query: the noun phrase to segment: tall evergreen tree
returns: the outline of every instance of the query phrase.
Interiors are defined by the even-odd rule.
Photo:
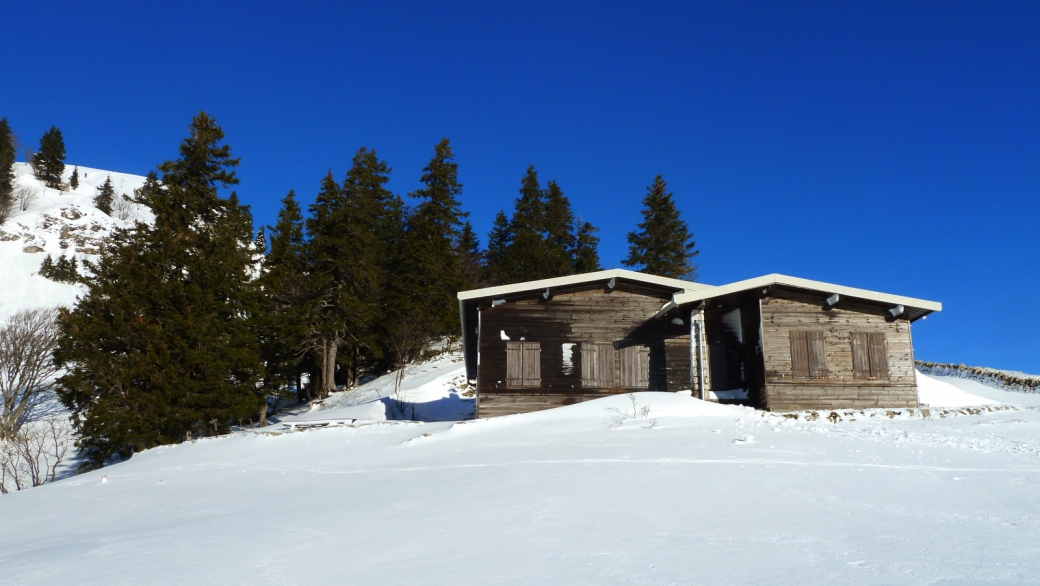
[[[62,311],[59,320],[62,336],[54,358],[67,372],[58,382],[58,397],[73,415],[86,468],[99,467],[114,456],[125,456],[156,445],[178,442],[188,435],[210,435],[226,431],[231,424],[257,412],[263,400],[258,384],[262,374],[254,316],[260,303],[253,263],[251,216],[248,207],[241,205],[235,193],[223,198],[218,190],[238,183],[234,169],[240,161],[233,157],[215,120],[203,112],[192,120],[189,137],[181,141],[179,158],[159,165],[162,178],[152,172],[135,196],[155,214],[154,225],[139,224],[115,231],[98,262],[89,267],[93,275],[74,309]]]
[[[510,282],[519,282],[561,276],[558,270],[549,260],[549,249],[545,235],[547,224],[545,194],[541,188],[537,173],[532,164],[527,170],[522,180],[520,195],[515,204],[515,211],[511,220],[512,241],[507,256],[507,267],[504,272]]]
[[[563,276],[575,273],[574,256],[577,241],[574,229],[574,215],[569,201],[555,180],[549,182],[544,194],[545,218],[545,246],[546,250],[545,271],[553,276]]]
[[[667,184],[659,174],[648,188],[648,192],[643,201],[643,214],[644,221],[638,224],[639,231],[629,232],[628,239],[630,246],[628,258],[623,261],[624,266],[639,267],[640,272],[679,279],[696,280],[698,267],[691,261],[699,254],[687,223],[681,219],[679,210],[675,206],[672,194],[667,192]]]
[[[69,185],[70,189],[74,190],[78,189],[79,185],[79,181],[78,166],[76,166],[70,178]]]
[[[458,165],[454,160],[449,140],[445,138],[435,148],[434,157],[424,169],[421,179],[424,187],[410,194],[419,200],[407,222],[407,251],[402,274],[396,277],[407,281],[413,297],[412,306],[429,321],[428,328],[431,334],[441,336],[453,333],[457,330],[458,316],[457,292],[462,288],[460,261],[456,246],[461,233],[462,219],[469,214],[462,211],[459,199],[463,186],[458,179]]]
[[[6,117],[0,119],[0,225],[4,224],[9,216],[13,212],[15,204],[14,197],[14,165],[17,154],[16,140]]]
[[[489,278],[493,284],[501,284],[512,282],[511,272],[512,266],[509,256],[513,239],[512,226],[504,211],[499,211],[495,218],[492,229],[488,237],[488,248],[486,256],[486,261]]]
[[[308,235],[308,257],[311,273],[310,286],[313,296],[309,302],[309,322],[311,342],[319,369],[316,388],[321,397],[336,388],[335,376],[338,352],[342,343],[349,343],[352,354],[372,345],[371,327],[379,318],[379,303],[383,260],[380,255],[380,213],[394,196],[385,186],[391,170],[385,162],[379,160],[375,152],[362,147],[355,156],[352,167],[340,188],[329,172],[306,223]]]
[[[39,151],[33,155],[31,162],[36,178],[44,182],[49,188],[61,189],[63,175],[65,167],[64,161],[66,157],[65,145],[61,131],[55,125],[41,137]]]
[[[263,292],[262,309],[258,316],[261,358],[265,367],[263,386],[267,396],[288,397],[293,385],[299,384],[301,363],[307,348],[306,303],[308,297],[307,284],[307,264],[302,211],[291,190],[282,203],[275,226],[269,228],[271,236],[269,251],[266,242],[257,245],[258,250],[266,252],[259,281]],[[266,411],[262,406],[261,419],[266,418]]]
[[[96,208],[108,215],[111,215],[113,202],[115,197],[115,191],[110,176],[108,176],[105,183],[99,188],[94,197],[93,203]]]
[[[598,246],[600,239],[596,234],[599,230],[590,223],[579,218],[576,224],[577,229],[576,242],[574,253],[574,271],[578,274],[602,270],[598,253]]]
[[[487,271],[485,264],[485,253],[481,250],[479,240],[469,220],[464,223],[457,246],[461,276],[460,280],[466,290],[474,289],[488,286]]]

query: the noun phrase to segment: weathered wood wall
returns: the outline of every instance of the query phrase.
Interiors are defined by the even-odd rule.
[[[651,319],[671,297],[670,292],[645,289],[619,283],[613,292],[602,286],[554,294],[548,301],[538,297],[510,301],[493,307],[486,303],[480,309],[478,385],[478,418],[541,410],[634,390],[676,391],[690,388],[689,322],[686,318],[681,326],[668,321]],[[618,347],[637,345],[650,348],[650,389],[635,389],[618,386],[587,387],[582,385],[581,342],[615,343],[614,382],[621,385],[621,359]],[[538,388],[512,388],[506,383],[506,341],[501,338],[502,331],[513,341],[539,342],[541,349],[541,380]],[[570,368],[564,371],[563,344],[572,344]]]
[[[916,381],[909,321],[905,319],[890,319],[885,308],[842,301],[835,308],[825,309],[823,298],[780,290],[761,300],[762,330],[765,373],[764,408],[774,411],[851,408],[897,408],[917,406]],[[885,333],[887,341],[888,379],[854,378],[851,336],[852,332]],[[795,377],[792,372],[790,331],[818,330],[823,332],[827,371],[824,377],[813,378]]]

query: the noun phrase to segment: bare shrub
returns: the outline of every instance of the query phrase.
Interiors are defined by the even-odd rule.
[[[395,379],[395,397],[403,417],[404,413],[404,405],[400,398],[400,390],[406,367],[427,356],[433,341],[432,329],[425,318],[416,312],[411,312],[394,321],[387,329],[386,341],[391,354],[398,369]],[[415,409],[413,404],[411,410],[411,418],[414,419]]]
[[[15,198],[21,211],[27,211],[32,204],[38,199],[40,194],[39,190],[29,186],[22,186],[15,189]]]
[[[57,343],[59,332],[56,322],[57,311],[53,309],[23,310],[13,316],[0,330],[0,427],[0,439],[9,439],[15,436],[24,425],[40,415],[40,407],[51,394],[56,368],[52,361],[52,354]]]
[[[6,494],[14,490],[19,490],[39,486],[56,478],[60,465],[66,460],[72,443],[71,426],[65,417],[50,417],[25,426],[14,435],[5,440],[0,440],[0,494]]]
[[[122,194],[118,194],[114,199],[113,206],[113,215],[118,219],[125,222],[137,215],[137,204]]]

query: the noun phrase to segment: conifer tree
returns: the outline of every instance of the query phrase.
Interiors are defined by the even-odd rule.
[[[78,189],[79,185],[79,181],[78,166],[76,166],[70,178],[69,187],[73,190]]]
[[[499,211],[495,218],[492,229],[488,237],[488,247],[486,259],[488,274],[492,283],[501,284],[512,282],[511,271],[511,264],[509,256],[513,238],[510,222],[504,211]]]
[[[512,242],[507,255],[508,268],[504,271],[510,282],[519,282],[561,276],[558,272],[558,267],[549,265],[549,249],[546,238],[546,204],[536,171],[532,165],[527,170],[523,178],[519,197],[516,201],[514,214],[511,221]]]
[[[403,273],[394,277],[408,281],[413,302],[409,304],[428,321],[429,334],[439,336],[448,335],[457,331],[458,315],[457,293],[462,288],[460,261],[456,246],[461,233],[462,219],[469,214],[462,211],[459,199],[462,187],[458,179],[458,164],[454,162],[449,140],[445,138],[435,148],[435,156],[424,169],[421,181],[425,186],[410,195],[420,200],[407,221],[406,253]]]
[[[159,165],[162,178],[152,171],[135,196],[155,214],[154,225],[139,224],[115,231],[99,260],[90,266],[93,275],[73,310],[62,310],[59,320],[62,336],[54,358],[67,372],[58,382],[58,397],[73,415],[85,468],[97,468],[114,456],[127,457],[142,449],[183,440],[187,435],[202,436],[225,432],[231,424],[257,413],[263,400],[258,384],[262,373],[255,326],[251,322],[258,310],[259,296],[254,275],[250,210],[239,203],[236,193],[223,198],[218,190],[239,183],[234,170],[239,162],[222,142],[225,135],[214,119],[202,112],[192,120],[189,137],[181,142],[179,158]]]
[[[14,165],[17,153],[15,137],[5,116],[0,121],[0,225],[4,224],[9,216],[13,212],[15,204],[14,195]]]
[[[265,242],[257,244],[257,249],[266,252],[259,281],[264,295],[258,319],[261,358],[265,367],[263,385],[267,396],[288,397],[293,383],[299,384],[300,366],[307,347],[306,309],[304,305],[307,299],[307,271],[303,215],[294,193],[290,191],[282,203],[275,226],[270,227],[270,250]],[[261,422],[266,418],[266,403],[261,410]]]
[[[460,279],[465,289],[469,290],[488,286],[487,272],[485,264],[485,253],[481,250],[479,240],[468,219],[463,226],[457,246],[461,275]]]
[[[254,240],[254,247],[259,254],[265,254],[267,250],[267,240],[265,230],[262,225],[258,230],[256,236]]]
[[[562,276],[575,273],[574,256],[576,248],[576,236],[574,230],[574,215],[569,201],[564,195],[556,181],[550,181],[547,186],[544,197],[545,207],[546,251],[545,270],[553,276]]]
[[[351,355],[372,345],[371,327],[379,318],[379,304],[383,259],[380,254],[380,213],[394,197],[384,186],[389,179],[390,168],[384,161],[380,161],[375,152],[362,147],[356,155],[341,188],[329,173],[306,222],[309,239],[307,247],[311,276],[310,289],[314,295],[307,304],[311,310],[308,316],[311,343],[319,370],[316,387],[321,398],[336,388],[335,376],[338,353],[342,343],[349,343]]]
[[[94,206],[101,211],[108,215],[111,215],[115,195],[115,191],[110,176],[108,176],[105,183],[100,187],[94,197]]]
[[[33,155],[31,162],[36,178],[44,182],[48,188],[61,189],[63,175],[65,167],[64,161],[66,157],[65,145],[61,131],[55,125],[41,137],[39,151]]]
[[[596,234],[599,230],[590,223],[579,218],[576,224],[577,229],[576,242],[574,253],[574,272],[578,274],[602,270],[598,254],[598,244],[600,239]]]
[[[643,201],[643,214],[644,221],[638,224],[639,231],[629,232],[628,239],[630,246],[628,258],[623,261],[624,266],[638,267],[640,272],[679,279],[696,280],[697,267],[692,261],[698,254],[688,224],[682,220],[673,200],[673,194],[667,192],[667,184],[659,174],[648,188],[648,192]]]

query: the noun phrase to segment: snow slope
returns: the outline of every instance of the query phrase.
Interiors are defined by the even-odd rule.
[[[110,175],[117,195],[133,195],[133,190],[143,185],[145,177],[79,167],[80,184],[77,190],[65,192],[47,188],[33,176],[30,166],[24,163],[15,163],[15,188],[29,188],[39,195],[26,211],[18,210],[0,229],[0,323],[18,311],[28,309],[71,305],[82,290],[81,286],[53,282],[36,274],[44,258],[49,254],[56,259],[58,255],[75,256],[79,259],[94,259],[100,242],[116,227],[124,226],[137,219],[151,222],[151,215],[147,208],[133,206],[129,217],[124,221],[107,215],[94,207],[92,201],[97,189]],[[64,178],[66,183],[75,167],[68,164]]]
[[[442,354],[429,361],[406,368],[399,393],[395,393],[394,373],[389,373],[350,391],[335,393],[323,402],[310,405],[305,413],[279,417],[278,422],[324,421],[336,419],[351,418],[367,421],[384,421],[388,419],[405,419],[421,421],[453,421],[474,418],[476,410],[476,403],[472,391],[466,382],[463,360],[461,350]]]
[[[350,583],[355,584],[891,584],[1036,583],[1040,569],[1040,411],[1028,408],[932,409],[928,419],[919,411],[839,412],[835,423],[712,404],[676,394],[642,393],[608,398],[539,413],[458,423],[382,421],[278,434],[249,432],[146,451],[121,464],[0,499],[0,584]],[[447,356],[435,368],[417,369],[413,391],[447,388],[452,369],[462,369]],[[301,417],[317,417],[356,408],[346,392]],[[386,380],[370,385],[385,396]]]

